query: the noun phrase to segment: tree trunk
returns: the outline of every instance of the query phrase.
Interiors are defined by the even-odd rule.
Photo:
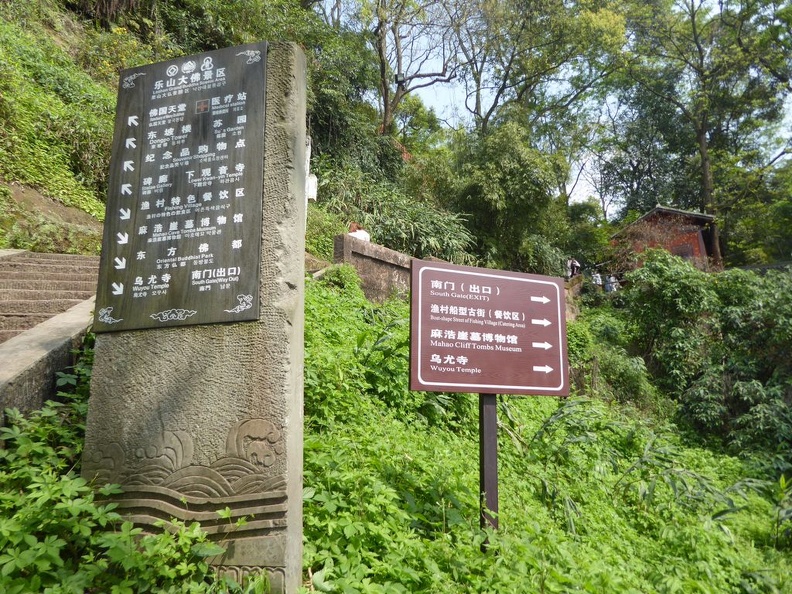
[[[714,200],[714,185],[707,136],[707,130],[706,123],[696,126],[696,134],[701,161],[701,205],[704,212],[717,216],[717,210]],[[711,229],[712,264],[717,268],[722,268],[722,256],[720,246],[720,239],[716,221],[714,222]]]

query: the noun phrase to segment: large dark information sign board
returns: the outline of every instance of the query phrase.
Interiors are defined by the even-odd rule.
[[[259,290],[262,208],[266,43],[258,43],[175,59],[122,72],[118,98],[94,328],[97,332],[249,320],[259,318]]]
[[[417,390],[498,394],[524,394],[569,395],[565,316],[565,296],[563,280],[558,278],[413,260],[411,296],[411,389]]]

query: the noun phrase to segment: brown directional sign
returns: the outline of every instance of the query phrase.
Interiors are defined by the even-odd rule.
[[[564,281],[559,278],[413,260],[411,288],[411,390],[508,394],[569,395],[566,335]]]
[[[119,88],[94,330],[98,332],[258,319],[262,207],[266,43],[257,43],[179,58],[123,71]]]

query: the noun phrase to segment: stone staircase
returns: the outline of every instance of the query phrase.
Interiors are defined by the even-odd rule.
[[[71,308],[92,297],[96,291],[100,257],[59,254],[47,254],[16,250],[1,250],[0,255],[0,344]]]

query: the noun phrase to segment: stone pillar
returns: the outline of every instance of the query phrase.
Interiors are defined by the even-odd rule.
[[[274,592],[296,592],[301,582],[302,544],[302,426],[304,297],[305,159],[305,59],[300,49],[291,44],[269,44],[267,63],[262,245],[260,261],[260,317],[257,321],[103,333],[97,335],[83,466],[83,476],[100,484],[110,482],[122,485],[118,511],[146,529],[154,531],[157,520],[199,521],[214,540],[226,548],[226,553],[212,560],[219,570],[237,578],[266,567]],[[231,509],[230,518],[220,519],[217,510]],[[244,517],[247,523],[237,527],[234,521]]]

